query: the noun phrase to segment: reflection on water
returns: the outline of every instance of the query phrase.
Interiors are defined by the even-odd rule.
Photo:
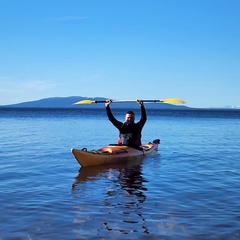
[[[130,168],[123,168],[120,173],[119,176],[119,181],[122,188],[130,194],[133,195],[135,195],[140,203],[142,203],[145,201],[146,197],[144,194],[144,191],[147,191],[147,187],[146,189],[143,185],[143,183],[147,181],[142,177],[141,169],[141,165],[136,165]]]
[[[130,167],[124,167],[119,169],[119,173],[116,185],[118,185],[118,182],[121,189],[121,197],[114,189],[110,189],[107,193],[109,197],[105,199],[105,204],[109,210],[109,214],[111,214],[111,209],[112,205],[114,206],[113,211],[113,216],[115,211],[120,211],[122,214],[122,221],[126,227],[126,229],[119,229],[120,232],[125,234],[131,232],[136,231],[135,225],[142,225],[143,232],[148,233],[148,231],[144,225],[145,221],[142,215],[141,209],[141,205],[146,199],[146,195],[143,193],[148,190],[142,185],[145,181],[142,175],[141,169],[141,165],[135,165]],[[118,198],[123,198],[116,206],[116,202],[112,202],[111,200],[114,195]],[[103,223],[107,230],[113,230],[109,226],[107,221]]]
[[[72,190],[81,190],[80,186],[86,182],[97,181],[105,177],[110,183],[106,189],[101,207],[99,209],[100,212],[106,212],[108,217],[103,217],[101,220],[101,224],[105,230],[110,231],[115,230],[122,234],[127,234],[133,232],[139,232],[139,229],[142,229],[142,233],[148,234],[149,232],[146,226],[142,211],[142,205],[146,199],[145,193],[148,189],[143,185],[146,181],[142,175],[142,167],[141,163],[136,163],[128,165],[116,165],[109,167],[100,166],[84,168],[80,168],[79,174],[72,186]]]

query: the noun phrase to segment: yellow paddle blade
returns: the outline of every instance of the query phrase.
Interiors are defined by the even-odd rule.
[[[185,101],[179,99],[173,98],[167,98],[169,99],[160,100],[161,102],[168,103],[176,103],[185,104]]]
[[[79,101],[75,103],[74,104],[74,105],[81,104],[91,104],[96,102],[92,100],[82,100],[80,101]]]

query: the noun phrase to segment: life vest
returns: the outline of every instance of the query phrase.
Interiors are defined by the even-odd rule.
[[[127,125],[125,122],[121,127],[118,142],[118,144],[132,146],[140,146],[141,144],[141,133],[139,133],[137,126],[135,123],[130,125]]]
[[[133,134],[131,133],[128,133],[124,134],[119,134],[119,140],[118,140],[120,144],[124,145],[128,145],[132,138]]]

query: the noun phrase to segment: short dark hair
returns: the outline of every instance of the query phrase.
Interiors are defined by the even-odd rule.
[[[135,115],[133,111],[129,110],[131,111],[127,111],[126,114],[128,114]]]

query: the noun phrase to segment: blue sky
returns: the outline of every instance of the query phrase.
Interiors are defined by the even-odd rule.
[[[81,96],[88,97],[104,97],[121,100],[178,98],[185,100],[190,107],[209,107],[240,106],[240,0],[102,0],[0,0],[0,105],[36,100],[49,97]]]

